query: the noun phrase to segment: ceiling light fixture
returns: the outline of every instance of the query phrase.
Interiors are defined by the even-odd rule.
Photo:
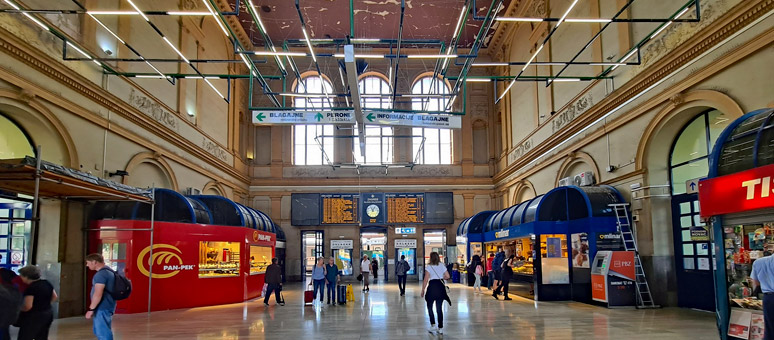
[[[407,55],[407,58],[412,59],[431,59],[456,58],[459,56],[455,54],[447,54],[445,55]]]
[[[173,44],[166,38],[168,37],[163,36],[162,39],[179,55],[186,63],[190,64],[190,62]]]
[[[178,16],[204,16],[213,15],[212,11],[208,12],[197,12],[193,11],[189,12],[179,11],[167,11],[166,13],[167,15]],[[209,5],[207,2],[207,0],[203,0],[207,6],[209,11]]]
[[[456,37],[458,33],[463,19],[466,11],[467,10],[467,6],[465,4],[462,8],[461,12],[459,17],[454,31],[453,32],[453,36]]]
[[[373,38],[356,38],[350,40],[354,43],[356,43],[373,42],[377,42],[381,41],[381,39]]]
[[[491,82],[491,79],[485,78],[465,78],[465,82]]]
[[[375,54],[355,54],[354,56],[355,58],[368,59],[381,59],[385,58],[385,55]],[[345,56],[344,54],[338,53],[337,54],[333,54],[334,57],[339,58],[344,58]]]
[[[210,82],[210,80],[204,77],[201,78],[218,94],[221,98],[225,100],[226,99],[224,95]]]
[[[539,53],[541,52],[545,45],[544,44],[539,47],[522,69],[522,71],[526,70],[534,60]]]
[[[150,22],[149,18],[136,6],[132,0],[127,0],[128,3],[134,8],[137,13],[143,17],[143,19],[147,21],[148,22]]]
[[[227,37],[229,37],[229,34],[227,30],[223,25],[219,17],[215,12],[208,2],[208,0],[202,0],[206,7],[209,12],[210,13],[226,36]],[[187,13],[185,12],[177,12],[180,13]],[[179,14],[182,15],[187,15],[185,14]]]
[[[301,52],[289,52],[285,51],[279,52],[275,51],[256,51],[248,52],[251,54],[261,56],[301,56],[299,57],[307,56],[307,53]]]
[[[578,82],[582,80],[579,78],[553,78],[548,80],[550,81],[548,82]]]
[[[86,13],[93,19],[103,28],[115,38],[120,42],[123,44],[126,44],[123,40],[105,25],[99,20],[90,13]]]
[[[571,22],[580,23],[607,23],[612,22],[612,19],[600,18],[568,18],[564,20],[569,23]]]
[[[255,8],[255,6],[252,1],[253,0],[247,0],[248,4],[252,10],[257,21],[260,29],[261,29],[263,33],[268,35],[268,33],[259,15],[258,16],[258,12]]]
[[[564,14],[560,19],[557,24],[555,28],[558,28],[564,21],[569,14],[570,12],[578,2],[580,0],[574,0],[573,2]]]
[[[305,38],[306,42],[311,54],[312,58],[315,63],[317,62],[316,56],[313,49],[312,44],[310,40],[309,36],[305,28],[305,27],[302,26],[302,31]]]
[[[540,22],[545,21],[545,19],[539,18],[528,18],[508,17],[499,17],[495,18],[496,21],[515,22]]]
[[[490,67],[505,66],[509,66],[509,63],[505,62],[492,62],[490,63],[474,63],[470,66],[475,67]]]

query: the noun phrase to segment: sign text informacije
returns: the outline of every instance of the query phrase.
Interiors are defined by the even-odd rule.
[[[257,111],[253,111],[252,120],[253,124],[265,125],[290,124],[356,124],[354,110],[321,111]],[[434,114],[420,114],[399,112],[364,110],[362,119],[366,124],[396,126],[428,127],[437,128],[461,128],[462,117],[458,115]]]

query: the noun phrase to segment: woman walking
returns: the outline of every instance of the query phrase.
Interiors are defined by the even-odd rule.
[[[475,282],[473,286],[474,293],[482,293],[481,288],[481,283],[483,272],[483,268],[481,260],[479,255],[474,255],[469,266],[469,270],[473,271],[475,278]]]
[[[421,294],[425,299],[431,326],[428,330],[431,333],[443,334],[443,300],[447,301],[451,306],[451,302],[446,290],[446,286],[442,280],[448,280],[450,276],[445,266],[440,262],[440,258],[437,252],[430,253],[430,260],[425,269],[424,278]],[[438,322],[437,327],[432,305],[435,305],[438,316]]]
[[[50,326],[53,321],[53,313],[51,304],[59,298],[52,285],[47,281],[41,279],[41,273],[39,267],[30,265],[20,269],[19,273],[22,279],[28,286],[24,292],[24,296],[21,311],[18,321],[19,329],[18,340],[48,339],[48,335]]]
[[[374,279],[374,283],[377,283],[378,279],[378,273],[379,265],[377,260],[374,256],[371,261],[371,273]]]
[[[512,300],[508,295],[509,287],[509,283],[513,275],[514,255],[510,255],[502,264],[502,268],[500,284],[497,288],[492,295],[495,299],[499,300],[498,295],[502,288],[504,300]]]
[[[319,302],[323,302],[325,281],[326,275],[326,270],[324,264],[324,259],[321,257],[317,259],[317,262],[313,269],[312,273],[312,277],[314,286],[314,292],[313,301],[316,297],[319,288],[320,294]]]
[[[362,290],[363,292],[370,291],[369,284],[369,276],[371,263],[370,262],[367,255],[364,255],[360,265],[361,273],[364,285]]]

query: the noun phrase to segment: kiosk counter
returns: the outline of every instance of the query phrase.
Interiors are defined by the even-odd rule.
[[[119,272],[123,272],[132,283],[133,289],[130,297],[118,302],[117,313],[133,313],[149,311],[148,302],[152,311],[213,305],[240,302],[261,296],[265,270],[274,254],[275,234],[242,227],[163,222],[155,222],[152,248],[150,236],[151,221],[117,220],[99,220],[92,223],[91,252],[101,253],[105,258],[106,264]]]

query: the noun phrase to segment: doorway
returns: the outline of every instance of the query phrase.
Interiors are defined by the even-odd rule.
[[[21,268],[29,264],[32,257],[31,248],[32,243],[30,238],[32,212],[30,203],[3,199],[0,199],[0,256],[0,268],[10,269],[16,272]]]
[[[448,264],[446,260],[446,229],[442,230],[427,230],[423,231],[423,248],[424,264],[430,263],[429,262],[431,252],[436,252],[439,254],[441,263]]]
[[[302,250],[303,268],[303,272],[302,272],[305,282],[310,282],[313,268],[316,262],[316,259],[324,256],[324,246],[323,231],[302,231],[301,235],[302,243]]]
[[[388,276],[386,250],[387,240],[386,231],[383,227],[378,229],[361,229],[361,238],[360,242],[361,246],[361,253],[360,260],[361,262],[364,255],[368,256],[369,260],[376,259],[380,273],[376,279],[381,279],[387,282]]]

